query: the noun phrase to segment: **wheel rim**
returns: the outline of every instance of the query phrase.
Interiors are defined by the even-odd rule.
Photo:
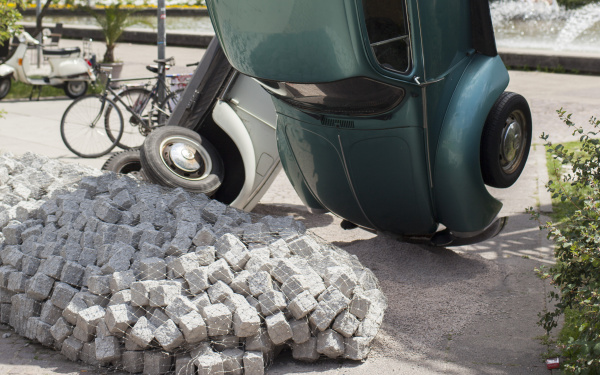
[[[509,174],[514,173],[519,167],[524,156],[528,135],[526,125],[527,124],[524,113],[519,110],[515,110],[510,114],[506,120],[505,126],[502,132],[499,158],[501,167],[504,173]]]
[[[198,143],[191,139],[179,136],[175,136],[167,138],[160,143],[160,154],[161,160],[170,172],[184,179],[194,181],[201,180],[207,177],[212,172],[212,161],[207,151]]]
[[[85,82],[81,81],[73,81],[69,82],[69,90],[72,94],[76,96],[81,95],[84,91],[86,87]]]

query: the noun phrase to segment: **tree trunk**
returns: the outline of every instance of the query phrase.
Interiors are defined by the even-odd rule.
[[[114,62],[114,53],[115,45],[107,45],[105,54],[104,55],[103,62],[107,63],[111,63]]]
[[[36,18],[36,26],[32,33],[30,34],[35,38],[42,30],[42,20],[45,15],[46,14],[49,7],[52,2],[52,0],[46,0],[46,1],[40,13]]]

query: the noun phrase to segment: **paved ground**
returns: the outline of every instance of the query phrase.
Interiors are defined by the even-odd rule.
[[[255,210],[256,213],[291,215],[304,222],[309,229],[324,239],[354,254],[377,275],[390,306],[370,357],[365,363],[327,361],[309,365],[292,362],[285,353],[267,370],[271,374],[547,374],[541,356],[545,349],[538,338],[544,333],[536,324],[538,313],[544,309],[547,286],[534,275],[533,268],[552,263],[552,250],[544,235],[523,211],[528,206],[541,206],[543,210],[549,210],[549,197],[542,185],[547,179],[544,154],[538,135],[548,131],[554,141],[561,141],[573,138],[556,117],[555,110],[561,107],[576,113],[575,120],[583,123],[596,111],[600,92],[600,77],[511,72],[510,90],[523,94],[530,101],[534,122],[534,145],[525,171],[519,181],[510,189],[492,192],[504,202],[503,213],[510,217],[508,226],[498,237],[477,245],[445,249],[436,249],[401,243],[390,237],[374,235],[362,230],[343,231],[339,226],[340,220],[332,215],[311,215],[304,208],[282,173]],[[77,162],[100,167],[105,159],[82,160],[69,153],[60,140],[59,120],[69,101],[64,98],[34,102],[0,102],[0,107],[9,113],[0,122],[0,150],[16,153],[32,151],[70,162]],[[11,332],[5,327],[0,329],[0,374],[100,374],[105,372],[69,362],[58,354],[14,335],[4,339],[3,334]],[[115,55],[127,62],[126,74],[145,75],[144,65],[156,55],[151,46],[120,45]],[[176,56],[179,67],[201,58],[201,50],[168,47],[167,54]]]

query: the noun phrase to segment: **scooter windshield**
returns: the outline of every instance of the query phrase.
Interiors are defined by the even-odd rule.
[[[354,116],[365,116],[378,114],[386,112],[398,105],[404,97],[405,91],[401,88],[392,86],[363,77],[359,77],[324,83],[304,84],[271,81],[263,79],[259,81],[270,93],[291,105],[298,108],[315,112]]]

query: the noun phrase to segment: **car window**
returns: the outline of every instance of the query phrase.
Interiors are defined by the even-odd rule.
[[[410,63],[409,55],[410,51],[407,20],[406,15],[404,1],[394,0],[363,0],[363,8],[367,32],[372,51],[377,61],[383,68],[399,72],[405,72],[409,69]]]

